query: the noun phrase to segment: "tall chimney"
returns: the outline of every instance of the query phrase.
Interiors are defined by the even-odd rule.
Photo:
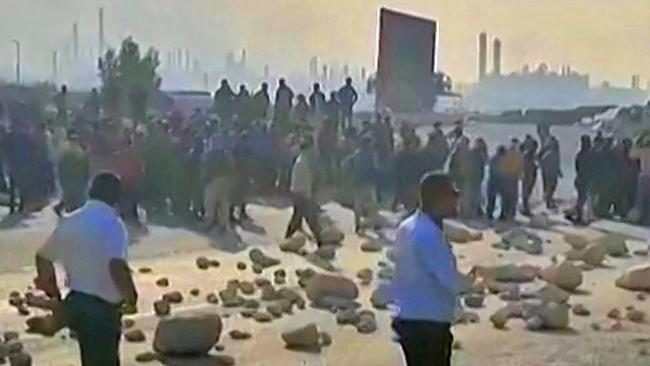
[[[57,51],[53,51],[52,54],[52,81],[56,83],[56,81],[58,77],[58,53]]]
[[[487,71],[487,33],[483,32],[479,34],[479,80],[483,80],[485,78]]]
[[[73,23],[73,42],[74,58],[77,59],[79,58],[79,40],[78,25],[75,21],[75,23]]]
[[[493,44],[493,71],[494,75],[501,75],[501,46],[502,46],[501,42],[499,38],[495,38]]]
[[[104,8],[100,6],[99,11],[99,53],[100,57],[103,57],[104,50],[105,46],[104,33]]]
[[[189,48],[186,47],[185,51],[185,67],[187,72],[190,72],[191,70],[191,63],[190,52]]]

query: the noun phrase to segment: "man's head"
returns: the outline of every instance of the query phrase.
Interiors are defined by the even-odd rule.
[[[313,90],[316,92],[320,91],[320,84],[318,83],[314,83],[313,86]]]
[[[246,85],[242,84],[241,84],[239,89],[241,93],[242,92],[246,92],[247,90]]]
[[[228,80],[226,79],[222,79],[221,81],[221,85],[222,87],[226,87],[229,86]]]
[[[591,148],[591,139],[588,135],[584,134],[586,135],[582,135],[580,139],[580,144],[582,149],[587,150]]]
[[[101,201],[112,207],[116,207],[121,198],[121,183],[119,178],[115,174],[108,172],[101,173],[93,178],[89,192],[89,198],[95,200]]]
[[[305,151],[310,149],[314,146],[314,142],[312,137],[310,136],[305,136],[302,140],[300,144],[300,149],[301,151]]]
[[[62,85],[61,88],[61,93],[63,94],[67,93],[67,85]]]
[[[442,218],[448,218],[456,216],[458,205],[458,198],[459,194],[448,174],[439,171],[426,173],[422,178],[420,182],[420,207],[423,211],[433,213]]]
[[[352,85],[352,79],[351,77],[347,77],[345,81],[346,83],[346,85]]]
[[[284,78],[280,78],[282,79],[279,79],[279,86],[282,87],[286,86],[286,82]]]
[[[335,100],[339,97],[338,96],[337,92],[334,91],[330,93],[330,98],[331,100]]]
[[[265,82],[264,81],[261,85],[261,89],[264,91],[267,91],[268,89],[268,84]]]

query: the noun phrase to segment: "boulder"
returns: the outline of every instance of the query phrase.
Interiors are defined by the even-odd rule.
[[[201,256],[196,259],[196,266],[200,269],[202,270],[206,270],[210,268],[210,261],[208,258]]]
[[[537,214],[533,215],[530,219],[530,226],[533,228],[546,230],[550,229],[553,225],[552,221],[546,213],[540,213],[542,214]]]
[[[162,298],[165,302],[166,301],[171,304],[177,304],[182,303],[183,299],[183,295],[178,291],[173,291],[163,295]]]
[[[253,264],[252,269],[255,274],[259,274],[263,273],[263,267],[257,264]]]
[[[288,239],[281,243],[279,247],[281,251],[286,252],[290,252],[298,254],[304,247],[306,245],[307,239],[305,235],[296,235],[293,237]]]
[[[569,291],[573,291],[582,284],[583,278],[581,270],[567,260],[558,264],[553,264],[541,271],[540,275],[542,279],[563,289]]]
[[[156,285],[160,287],[168,287],[169,285],[169,279],[165,277],[164,277],[162,278],[161,278],[156,281]]]
[[[282,332],[281,337],[285,344],[289,348],[318,348],[320,345],[320,335],[316,326],[313,322],[309,324]]]
[[[146,336],[144,332],[142,330],[138,329],[132,329],[124,333],[124,337],[128,342],[135,343],[140,343],[145,341],[146,340]]]
[[[615,281],[616,286],[625,289],[635,291],[650,291],[650,264],[642,264],[635,266],[631,267],[620,277]]]
[[[494,266],[489,267],[483,266],[476,266],[476,273],[478,277],[489,279],[499,282],[513,282],[520,283],[533,281],[539,275],[540,269],[538,266],[506,264],[508,265]]]
[[[153,346],[154,350],[164,355],[191,356],[206,355],[218,341],[222,330],[222,323],[219,315],[195,315],[193,316],[176,316],[160,320],[156,328]]]
[[[49,314],[44,316],[37,316],[31,317],[26,321],[27,329],[27,333],[37,334],[49,337],[54,335],[65,326],[59,317],[52,314]],[[5,337],[5,343],[7,340]]]
[[[306,292],[308,299],[315,303],[325,297],[335,297],[349,300],[353,300],[357,298],[359,294],[359,291],[356,284],[351,280],[345,277],[321,274],[317,274],[310,279],[307,285]]]
[[[240,316],[241,314],[242,318],[252,318],[257,311],[256,309],[251,309],[245,308],[240,311]]]
[[[575,249],[580,250],[584,249],[590,242],[590,241],[586,236],[576,233],[565,233],[563,237],[564,241],[570,245]]]
[[[169,303],[165,300],[156,300],[153,305],[155,313],[157,316],[162,317],[170,314],[171,310],[171,307]]]
[[[366,240],[361,246],[361,251],[364,252],[371,252],[369,253],[379,252],[383,249],[383,245],[377,241],[375,240]]]
[[[32,366],[32,359],[31,355],[25,352],[17,352],[19,353],[14,353],[10,355],[9,356],[9,365],[12,366]]]
[[[246,281],[241,281],[239,284],[239,288],[243,294],[248,295],[250,295],[254,294],[256,289],[254,284],[252,282]]]
[[[628,255],[629,252],[623,235],[614,233],[609,233],[596,241],[596,242],[604,245],[607,251],[607,254],[613,257],[619,257]]]
[[[359,303],[353,300],[332,296],[326,296],[316,301],[312,302],[311,306],[315,308],[324,309],[334,311],[348,309],[356,309],[360,307]]]
[[[340,244],[344,240],[345,236],[342,231],[332,224],[323,227],[320,234],[320,238],[323,244]]]
[[[236,330],[231,330],[229,333],[230,338],[234,340],[244,340],[252,338],[252,334],[248,332],[242,331],[235,329]]]
[[[646,314],[644,311],[636,309],[633,308],[626,311],[626,317],[629,321],[637,323],[641,323],[645,321]]]
[[[590,310],[586,308],[583,304],[577,304],[572,307],[572,313],[577,316],[587,316],[591,315],[591,314]]]
[[[608,254],[608,251],[606,247],[603,243],[594,243],[588,245],[581,253],[580,259],[584,261],[586,264],[597,267],[601,266],[606,254]]]
[[[563,329],[568,327],[569,321],[569,306],[565,304],[560,304],[549,302],[543,305],[541,313],[538,315],[542,317],[545,329]]]

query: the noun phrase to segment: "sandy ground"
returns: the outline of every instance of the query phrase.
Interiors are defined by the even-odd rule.
[[[148,337],[147,342],[139,344],[123,343],[122,358],[124,365],[135,365],[134,356],[149,349],[157,321],[152,309],[152,302],[168,290],[180,290],[185,296],[184,304],[173,306],[173,313],[205,311],[231,315],[224,319],[225,330],[220,341],[225,347],[223,353],[233,356],[239,365],[363,365],[390,366],[403,364],[399,346],[392,340],[389,312],[377,312],[379,330],[371,335],[359,335],[353,327],[337,325],[333,313],[309,308],[265,325],[239,317],[238,311],[207,304],[205,294],[223,289],[229,279],[253,279],[257,277],[250,268],[240,272],[235,266],[238,261],[249,262],[246,250],[233,253],[219,249],[224,243],[217,243],[208,235],[197,231],[151,224],[149,233],[131,246],[132,267],[136,269],[145,266],[153,268],[153,274],[135,274],[140,295],[139,313],[132,317]],[[629,304],[650,313],[650,302],[637,301],[635,293],[616,288],[613,281],[626,267],[648,261],[647,257],[632,257],[623,259],[608,258],[606,267],[584,272],[585,279],[578,293],[572,296],[570,303],[583,303],[592,311],[592,315],[584,318],[571,316],[571,329],[559,332],[532,332],[525,330],[523,321],[510,321],[508,330],[495,330],[488,319],[489,315],[504,304],[497,296],[487,296],[485,307],[477,311],[482,321],[477,324],[454,326],[454,334],[463,347],[454,354],[454,365],[650,365],[650,356],[639,356],[639,349],[650,345],[649,325],[623,321],[623,331],[592,331],[590,324],[598,321],[606,330],[610,323],[605,314],[614,306],[622,310]],[[10,290],[27,290],[33,276],[32,259],[36,250],[56,224],[56,219],[51,212],[46,211],[18,223],[4,220],[0,237],[0,330],[24,330],[24,320],[6,302]],[[562,232],[575,231],[596,237],[606,230],[628,233],[639,238],[650,237],[647,230],[616,223],[600,222],[589,228],[575,229],[561,222],[548,231],[535,231],[546,240],[544,255],[532,256],[515,250],[499,251],[490,246],[500,238],[492,229],[485,228],[484,241],[453,245],[462,269],[467,270],[472,266],[510,263],[549,264],[552,256],[562,254],[570,248],[562,239]],[[297,255],[281,253],[278,249],[290,209],[252,205],[249,211],[255,222],[240,232],[241,239],[251,247],[260,247],[268,254],[282,260],[282,265],[266,270],[261,276],[272,279],[274,270],[281,267],[287,270],[290,285],[296,285],[295,268],[311,267],[305,259]],[[359,248],[364,239],[352,234],[352,214],[338,205],[327,205],[327,211],[347,235],[334,263],[341,268],[341,273],[352,278],[358,270],[367,267],[377,270],[379,261],[385,260],[385,253],[363,253]],[[23,334],[24,346],[34,357],[35,365],[79,365],[76,343],[64,332],[52,338]],[[283,329],[312,322],[333,335],[334,343],[317,354],[285,350],[279,334]],[[195,258],[201,255],[220,260],[220,268],[202,271],[195,267]],[[251,340],[234,341],[225,332],[233,329],[250,331],[254,336]],[[361,288],[360,300],[365,308],[370,308],[368,300],[377,280],[371,286]],[[156,286],[155,280],[164,276],[170,278],[171,286],[165,290]],[[183,361],[179,365],[215,365],[214,360],[206,359],[195,362]],[[627,244],[632,250],[647,245],[642,240],[630,239]],[[201,289],[201,295],[193,299],[189,294],[191,288]]]

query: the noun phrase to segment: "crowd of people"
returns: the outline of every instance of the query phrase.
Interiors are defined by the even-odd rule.
[[[353,109],[358,97],[350,79],[328,99],[317,82],[310,95],[296,94],[284,79],[279,79],[273,102],[266,82],[252,95],[243,84],[235,94],[227,80],[222,80],[210,111],[197,110],[190,116],[173,113],[142,121],[133,121],[102,114],[100,93],[93,89],[82,108],[69,107],[65,85],[53,98],[57,116],[45,121],[34,120],[22,104],[10,105],[3,117],[4,124],[0,136],[0,191],[10,197],[6,203],[14,210],[29,212],[44,208],[51,199],[58,196],[61,200],[54,208],[58,215],[71,212],[84,205],[88,178],[102,171],[111,170],[120,176],[124,190],[120,212],[127,222],[140,226],[139,207],[150,215],[159,213],[199,219],[223,232],[249,217],[245,207],[252,197],[281,194],[292,199],[294,214],[285,234],[289,237],[302,228],[301,221],[305,219],[318,243],[318,202],[325,192],[333,193],[333,198],[354,210],[356,231],[364,230],[364,220],[380,207],[413,211],[417,208],[419,179],[427,171],[447,171],[460,192],[459,207],[461,217],[469,219],[493,219],[514,220],[519,206],[523,215],[531,215],[530,199],[540,175],[544,202],[549,210],[557,210],[555,191],[562,176],[560,144],[547,127],[538,126],[537,137],[512,138],[508,144],[496,146],[492,155],[485,140],[479,136],[469,139],[460,120],[446,133],[441,123],[434,123],[426,139],[407,123],[401,123],[396,132],[390,116],[376,116],[375,120],[354,121]],[[584,135],[576,159],[576,177],[577,204],[565,213],[575,223],[586,223],[585,204],[596,217],[629,219],[639,223],[648,223],[648,153],[629,139],[616,140],[598,134],[594,138]]]

